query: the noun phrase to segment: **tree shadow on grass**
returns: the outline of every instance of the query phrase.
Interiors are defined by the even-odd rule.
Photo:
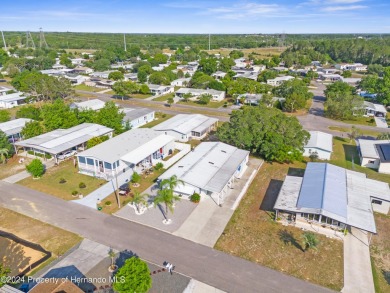
[[[279,180],[271,179],[271,180],[268,187],[260,206],[260,210],[267,211],[273,211],[273,208],[275,204],[277,197],[283,184],[283,181]]]
[[[358,152],[356,146],[352,145],[343,144],[343,148],[345,156],[345,160],[349,162],[354,162],[352,163],[360,165],[360,160]]]
[[[305,169],[299,168],[294,168],[290,167],[288,170],[287,176],[288,174],[288,176],[303,177],[304,175]]]
[[[303,252],[305,251],[295,238],[293,235],[291,235],[293,234],[285,229],[278,232],[278,237],[279,235],[280,240],[284,242],[284,244],[292,245],[297,248]]]
[[[390,271],[388,271],[382,270],[382,273],[388,285],[390,285]]]

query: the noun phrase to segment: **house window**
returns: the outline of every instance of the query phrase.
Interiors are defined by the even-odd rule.
[[[372,202],[373,204],[382,205],[382,201],[373,199]]]
[[[85,161],[85,157],[78,157],[80,163],[85,164],[86,160]]]
[[[368,163],[371,164],[375,164],[375,160],[369,160]]]
[[[94,160],[90,158],[87,158],[87,164],[93,166],[94,166]]]

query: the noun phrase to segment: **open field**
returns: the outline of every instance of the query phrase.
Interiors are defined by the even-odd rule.
[[[377,229],[378,234],[373,236],[370,250],[372,258],[373,272],[375,287],[377,293],[381,293],[390,292],[390,257],[389,259],[390,251],[390,216],[386,215],[379,214],[375,214],[375,218]]]
[[[0,179],[3,179],[10,176],[22,171],[26,169],[26,165],[32,160],[28,158],[24,158],[24,163],[20,163],[17,161],[21,158],[15,155],[13,157],[8,160],[6,164],[0,164]]]
[[[11,233],[23,239],[40,245],[48,251],[52,252],[52,257],[55,258],[63,254],[79,242],[82,238],[77,235],[61,229],[22,215],[10,210],[0,207],[0,230]]]
[[[41,178],[37,180],[30,177],[18,182],[18,184],[43,192],[47,193],[65,200],[73,200],[78,198],[73,197],[71,193],[76,190],[83,195],[87,195],[102,185],[107,181],[78,173],[78,168],[73,166],[73,158],[67,161],[62,163],[58,166],[50,168]],[[86,188],[80,189],[78,184],[82,182],[86,184]],[[67,181],[64,183],[59,183],[61,178],[63,178]]]
[[[264,163],[238,208],[233,215],[224,232],[216,244],[215,248],[286,273],[311,282],[337,290],[341,289],[343,285],[343,245],[341,241],[328,238],[318,234],[320,242],[317,250],[302,251],[302,231],[296,227],[284,226],[273,221],[272,209],[282,183],[287,173],[302,174],[301,168],[306,168],[304,163],[287,164],[269,163]]]
[[[205,50],[205,51],[210,54],[220,54],[223,56],[227,56],[233,50],[239,50],[243,52],[245,57],[246,56],[250,55],[248,54],[254,53],[256,54],[258,59],[269,58],[270,58],[274,56],[279,56],[282,52],[286,50],[286,47],[266,47],[264,48],[258,48],[240,49],[220,48],[221,49]]]

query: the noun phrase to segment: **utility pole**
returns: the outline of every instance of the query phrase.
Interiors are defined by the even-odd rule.
[[[5,50],[7,50],[6,42],[5,39],[3,31],[1,31],[3,41]]]
[[[25,45],[27,49],[29,47],[29,43],[31,40],[32,48],[35,49],[36,49],[36,47],[33,39],[30,32],[28,30],[26,33],[26,45]]]
[[[208,49],[210,52],[211,48],[211,36],[209,33],[209,40]]]
[[[44,34],[41,27],[39,28],[40,30],[40,47],[41,49],[44,44],[45,48],[48,48],[48,46],[46,42]]]
[[[124,39],[124,50],[127,51],[126,44],[125,34],[123,35]]]

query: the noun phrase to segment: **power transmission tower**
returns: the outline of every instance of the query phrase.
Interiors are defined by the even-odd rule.
[[[41,49],[44,45],[46,49],[47,47],[48,49],[48,46],[46,42],[44,34],[42,30],[42,28],[40,28],[40,47]]]
[[[211,36],[209,33],[209,38],[208,49],[210,52],[211,48]]]
[[[281,48],[285,46],[285,32],[283,32],[283,33],[279,35],[278,41],[279,45],[279,51],[280,51],[283,49]]]
[[[26,48],[29,48],[29,45],[30,41],[32,46],[30,46],[34,49],[36,48],[35,44],[30,32],[28,30],[26,33]]]
[[[127,51],[126,45],[126,41],[125,34],[123,35],[124,37],[124,50]]]
[[[3,41],[5,50],[7,50],[7,47],[4,35],[3,31],[1,31]]]

